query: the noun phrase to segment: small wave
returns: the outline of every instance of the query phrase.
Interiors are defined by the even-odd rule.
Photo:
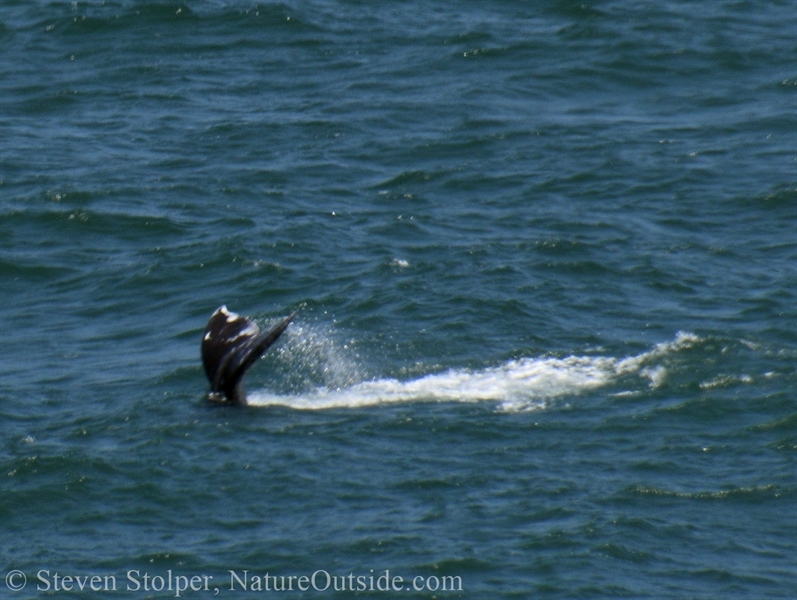
[[[681,498],[701,500],[722,500],[731,499],[757,502],[764,498],[781,496],[785,491],[773,484],[744,487],[734,487],[729,489],[712,491],[708,490],[698,490],[688,491],[672,490],[653,487],[637,486],[630,489],[632,493],[651,496]]]
[[[679,333],[674,341],[658,345],[648,352],[620,359],[602,356],[572,356],[564,358],[543,357],[512,360],[501,365],[478,370],[454,369],[405,381],[390,378],[362,381],[339,387],[320,387],[308,392],[292,394],[280,394],[261,391],[250,394],[249,404],[260,406],[278,405],[303,410],[313,410],[366,407],[387,404],[419,402],[491,402],[497,404],[499,410],[510,412],[544,409],[550,400],[561,396],[574,395],[608,385],[627,375],[636,375],[649,379],[651,387],[658,387],[664,380],[667,370],[659,361],[667,355],[690,347],[699,341],[698,337],[689,333]]]

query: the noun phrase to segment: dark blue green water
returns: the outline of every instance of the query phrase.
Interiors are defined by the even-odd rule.
[[[0,14],[0,557],[2,598],[176,597],[174,577],[208,577],[180,597],[302,596],[299,577],[327,573],[348,591],[307,591],[313,597],[424,598],[791,598],[797,588],[797,17],[793,2],[301,2],[1,1]],[[297,321],[247,377],[251,408],[211,408],[198,354],[202,331],[212,311],[223,304],[266,325],[294,310]],[[267,575],[293,579],[293,592],[257,591]],[[402,577],[401,591],[378,589],[377,577]],[[95,575],[117,590],[78,588]]]

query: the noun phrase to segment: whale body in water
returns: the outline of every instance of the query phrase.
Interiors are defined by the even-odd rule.
[[[242,383],[243,378],[247,371],[257,360],[282,334],[295,316],[295,312],[263,333],[257,324],[250,320],[228,310],[225,306],[221,306],[211,316],[204,333],[201,348],[202,359],[205,371],[211,385],[209,399],[225,404],[246,405],[246,396]]]

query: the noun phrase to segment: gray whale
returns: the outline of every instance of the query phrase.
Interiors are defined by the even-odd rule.
[[[261,332],[257,324],[248,319],[230,311],[223,305],[212,314],[204,332],[201,348],[202,359],[205,371],[211,385],[209,399],[223,404],[246,405],[246,395],[242,384],[242,380],[247,371],[268,348],[274,343],[290,324],[296,313],[292,314],[267,331]]]

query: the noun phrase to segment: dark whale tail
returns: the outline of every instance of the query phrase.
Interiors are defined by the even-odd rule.
[[[295,312],[267,331],[262,333],[257,324],[250,320],[227,310],[226,306],[221,306],[212,315],[207,325],[201,347],[202,359],[206,374],[211,384],[210,398],[224,403],[246,405],[246,396],[241,383],[246,372],[256,361],[281,335],[294,317]]]

